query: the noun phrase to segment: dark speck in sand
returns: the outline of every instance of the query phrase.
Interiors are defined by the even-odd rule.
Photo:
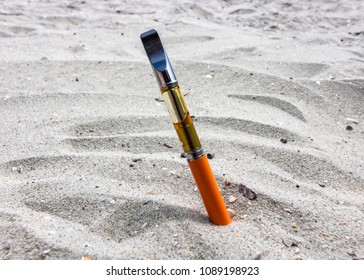
[[[255,260],[260,260],[262,258],[262,254],[261,253],[257,253],[253,255],[252,259]]]
[[[364,31],[361,31],[357,32],[348,32],[349,34],[355,36],[364,35]]]
[[[77,78],[74,80],[77,82],[80,80]]]
[[[173,148],[173,147],[165,143],[162,145],[168,148]]]
[[[284,138],[283,138],[279,140],[281,141],[281,142],[285,144],[289,141],[288,140]]]
[[[352,131],[353,129],[353,127],[349,125],[347,125],[346,128],[346,130]]]
[[[324,183],[319,183],[320,188],[321,187],[325,187],[327,185]]]
[[[185,153],[181,153],[181,158],[186,158],[187,156],[187,154]]]
[[[300,188],[300,185],[296,184],[296,188]]]
[[[207,153],[207,158],[209,159],[213,159],[215,155],[212,153]]]
[[[239,192],[243,194],[243,196],[248,198],[250,200],[255,200],[257,197],[256,193],[244,185],[242,184],[240,184],[239,187]]]
[[[134,164],[130,164],[129,167],[134,167]]]

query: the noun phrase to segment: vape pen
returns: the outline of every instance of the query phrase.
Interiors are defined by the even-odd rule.
[[[156,30],[153,29],[141,34],[141,39],[159,85],[162,96],[167,107],[172,121],[184,151],[187,155],[187,160],[207,211],[210,219],[215,225],[226,225],[232,222],[228,213],[223,199],[207,158],[203,150],[198,136],[179,87],[178,82],[175,76],[169,60]]]

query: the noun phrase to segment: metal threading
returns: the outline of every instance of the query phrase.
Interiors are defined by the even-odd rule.
[[[196,160],[201,157],[205,154],[202,147],[199,147],[193,150],[188,152],[187,155],[187,160],[190,161]]]

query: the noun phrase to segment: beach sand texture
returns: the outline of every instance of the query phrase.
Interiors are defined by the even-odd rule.
[[[219,1],[129,1],[5,1],[0,2],[0,259],[80,259],[85,256],[99,259],[361,259],[364,252],[364,1]],[[151,28],[158,30],[169,56],[205,151],[215,155],[210,161],[228,208],[236,211],[232,224],[224,228],[210,224],[185,158],[181,157],[182,149],[160,96],[157,84],[139,38],[139,34]],[[241,183],[257,193],[257,199],[249,200],[238,191]]]

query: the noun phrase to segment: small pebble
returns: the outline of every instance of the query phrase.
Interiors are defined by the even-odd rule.
[[[22,166],[18,166],[16,167],[12,167],[11,170],[12,172],[16,172],[21,173],[23,171],[23,167]]]
[[[141,229],[145,228],[148,224],[147,222],[143,224],[140,228]]]
[[[232,209],[228,208],[227,207],[227,211],[230,217],[231,218],[232,218],[236,215],[236,211]]]
[[[148,190],[146,193],[146,194],[151,195],[155,195],[158,193],[156,191],[152,189],[153,190]]]
[[[255,200],[257,197],[256,193],[244,185],[242,184],[240,184],[239,187],[239,192],[243,194],[243,196],[247,197],[250,200]]]
[[[326,185],[325,183],[319,183],[319,186],[324,188]]]
[[[43,255],[47,255],[51,252],[49,251],[51,250],[47,249],[43,251],[42,254]]]
[[[297,227],[297,224],[295,223],[291,223],[291,227],[294,229],[298,228]]]
[[[323,230],[321,230],[320,233],[321,236],[330,236],[331,235],[330,232]]]
[[[287,247],[294,247],[298,246],[298,243],[300,243],[296,240],[290,237],[285,237],[287,238],[282,238],[282,240],[283,244]]]
[[[253,260],[260,260],[262,256],[262,254],[261,253],[257,253],[253,255]]]
[[[170,174],[176,176],[177,178],[181,178],[181,177],[177,172],[172,170],[171,172],[170,170]]]
[[[93,260],[88,256],[82,256],[82,260]]]
[[[186,158],[187,156],[187,154],[185,153],[181,153],[181,158]]]
[[[209,74],[208,73],[205,77],[209,79],[211,79],[213,76]]]
[[[227,186],[231,185],[231,180],[227,178],[225,178],[224,181],[225,186]]]
[[[294,252],[296,254],[298,254],[302,251],[298,248],[296,248]]]
[[[281,141],[281,142],[285,144],[289,141],[288,140],[284,138],[283,138],[279,140]]]
[[[230,195],[228,199],[229,203],[233,203],[238,199],[232,195]]]
[[[209,159],[213,159],[215,155],[212,153],[207,153],[207,158]]]
[[[356,257],[357,255],[355,251],[350,251],[346,253],[348,254],[348,255],[352,257]]]
[[[353,127],[349,125],[347,125],[346,128],[346,130],[351,131],[353,130]]]
[[[359,123],[359,121],[355,119],[351,118],[346,118],[347,121],[350,122],[357,124]]]

